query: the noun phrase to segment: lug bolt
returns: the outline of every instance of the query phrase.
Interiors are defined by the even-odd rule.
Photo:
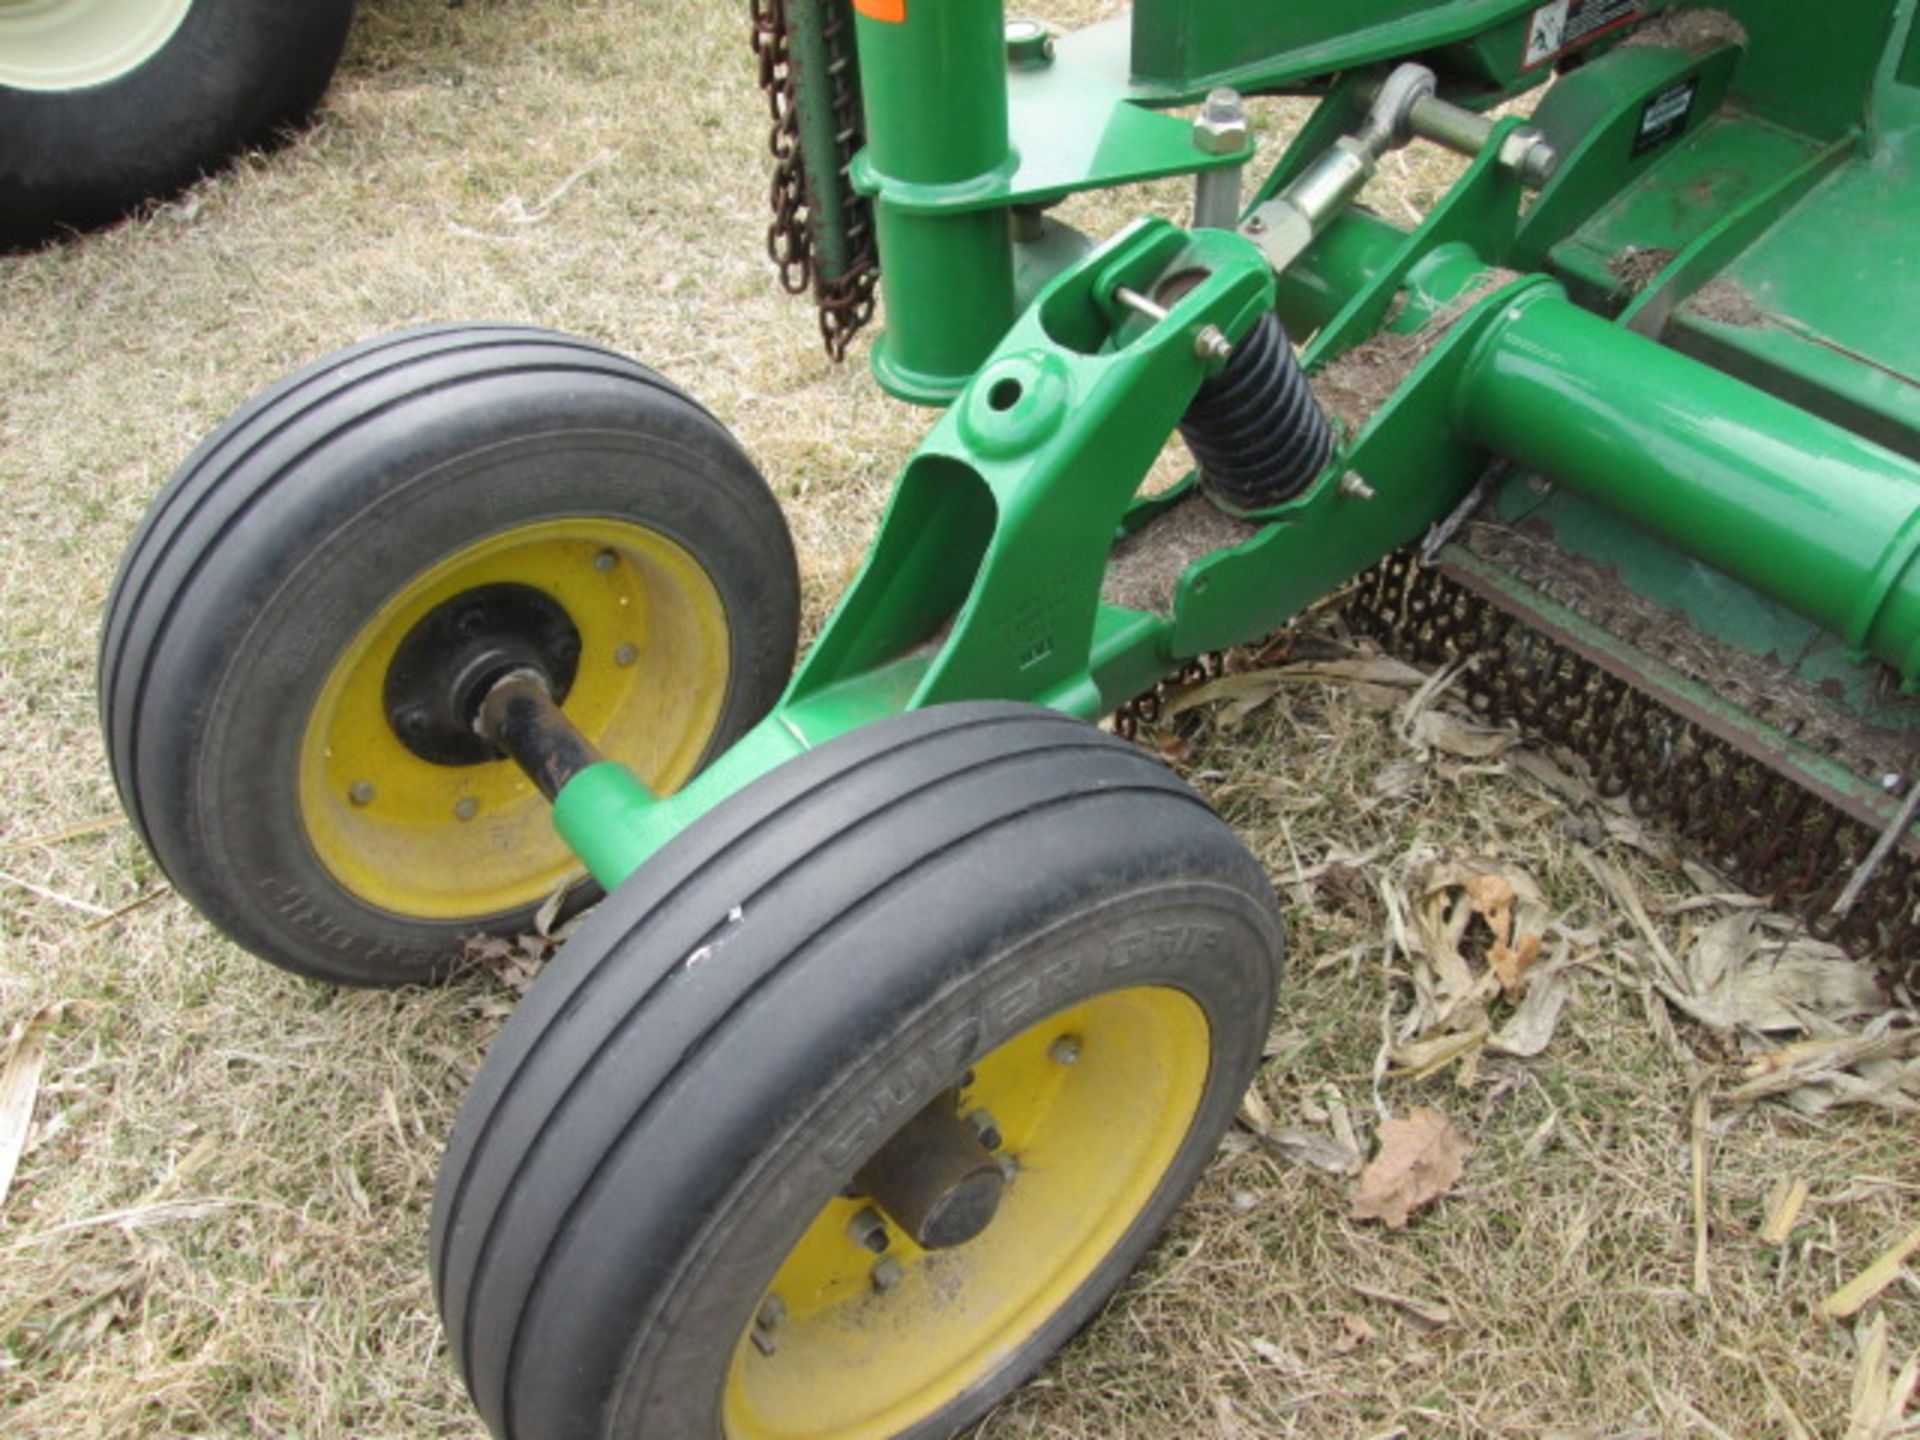
[[[880,1293],[886,1293],[898,1287],[904,1278],[904,1272],[898,1260],[887,1256],[873,1266],[870,1277],[873,1288]]]
[[[620,645],[614,655],[615,663],[622,667],[630,666],[636,662],[638,653],[637,647],[629,643]]]
[[[1071,1035],[1062,1035],[1054,1040],[1048,1050],[1048,1058],[1058,1065],[1071,1066],[1077,1063],[1081,1053],[1081,1047],[1079,1039]]]
[[[751,1340],[757,1351],[764,1356],[771,1356],[777,1351],[777,1345],[773,1338],[760,1328],[756,1327],[751,1332]]]
[[[454,807],[454,815],[462,822],[471,821],[478,812],[478,801],[471,797],[464,797],[457,801]]]
[[[881,1253],[887,1250],[890,1242],[885,1222],[876,1209],[867,1206],[856,1214],[848,1225],[848,1233],[855,1243],[875,1253]]]
[[[354,781],[349,788],[348,797],[351,804],[357,807],[362,807],[371,803],[375,796],[375,787],[371,782],[364,780]]]
[[[1357,472],[1348,471],[1339,482],[1339,491],[1343,495],[1362,500],[1372,500],[1378,492]]]
[[[770,1294],[763,1303],[756,1317],[756,1326],[769,1331],[779,1328],[785,1321],[788,1314],[787,1308],[780,1296]]]
[[[615,569],[618,562],[615,552],[610,549],[602,549],[595,555],[593,563],[596,570],[603,573],[610,572]]]
[[[425,711],[418,706],[410,706],[401,710],[394,718],[398,730],[405,736],[412,738],[420,738],[425,733],[429,725],[429,720]]]
[[[998,1150],[1003,1142],[1003,1137],[997,1123],[990,1113],[983,1109],[977,1109],[966,1115],[966,1121],[974,1130],[981,1144],[989,1150]]]

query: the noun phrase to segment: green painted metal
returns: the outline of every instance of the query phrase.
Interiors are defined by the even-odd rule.
[[[1765,760],[1772,768],[1793,775],[1802,786],[1838,808],[1876,827],[1890,821],[1899,801],[1885,792],[1874,777],[1861,777],[1828,756],[1795,741],[1759,717],[1747,713],[1699,681],[1689,677],[1461,547],[1449,545],[1438,558],[1442,568],[1556,640],[1659,699],[1661,703],[1735,743],[1742,750]]]
[[[1740,51],[1724,46],[1702,57],[1668,47],[1622,47],[1592,62],[1552,86],[1536,108],[1533,119],[1561,156],[1560,166],[1530,207],[1515,255],[1515,262],[1533,266],[1603,207],[1612,204],[1627,186],[1665,160],[1723,101],[1731,84]],[[1660,97],[1685,95],[1692,87],[1680,127],[1669,140],[1638,149],[1647,108]],[[1675,213],[1709,215],[1704,206],[1687,205],[1683,195]],[[1610,275],[1600,287],[1602,294],[1613,285]]]
[[[850,167],[853,186],[874,198],[888,326],[873,352],[873,373],[889,394],[917,403],[941,405],[953,399],[1013,321],[1015,291],[1007,219],[1010,207],[1044,207],[1072,193],[1235,166],[1246,153],[1210,154],[1196,147],[1189,121],[1141,106],[1127,83],[1123,32],[1100,28],[1058,40],[1051,63],[1007,65],[998,4],[967,5],[909,6],[903,23],[860,19],[860,54],[869,128],[874,138]],[[1020,293],[1025,297],[1085,253],[1085,248],[1064,242],[1022,248]]]
[[[1512,119],[1412,233],[1358,208],[1336,218],[1279,278],[1241,237],[1144,221],[1096,251],[1038,211],[1073,191],[1238,161],[1196,150],[1185,121],[1151,109],[1226,79],[1249,89],[1326,85],[1329,93],[1254,197],[1272,195],[1362,113],[1363,64],[1416,51],[1437,63],[1450,92],[1481,104],[1542,77],[1523,63],[1531,5],[1504,0],[1366,0],[1272,9],[1207,0],[1139,0],[1132,25],[1099,26],[1007,71],[1000,5],[908,4],[906,23],[858,22],[870,140],[853,177],[876,200],[890,323],[873,361],[883,385],[908,399],[954,402],[904,469],[867,562],[771,715],[681,792],[655,800],[612,766],[579,777],[555,806],[562,832],[610,887],[703,810],[810,746],[901,709],[982,695],[1020,698],[1091,718],[1146,688],[1182,658],[1264,634],[1455,509],[1494,457],[1509,458],[1557,482],[1547,500],[1517,480],[1498,491],[1499,514],[1542,522],[1661,602],[1709,618],[1733,644],[1800,654],[1804,676],[1840,693],[1870,723],[1915,718],[1870,688],[1869,655],[1920,678],[1920,465],[1651,337],[1730,354],[1779,391],[1796,375],[1902,435],[1917,434],[1912,331],[1893,334],[1920,279],[1889,258],[1873,287],[1844,272],[1920,227],[1920,186],[1875,196],[1919,124],[1910,0],[1844,18],[1806,46],[1810,74],[1794,76],[1787,0],[1726,0],[1746,37],[1693,51],[1595,40],[1585,65],[1556,82],[1534,117],[1558,147],[1561,167],[1530,204],[1497,158]],[[1388,331],[1417,338],[1404,377],[1301,496],[1260,516],[1247,539],[1189,563],[1164,614],[1103,602],[1100,587],[1116,541],[1191,499],[1191,484],[1145,501],[1134,492],[1208,370],[1193,339],[1208,324],[1237,339],[1270,304],[1307,346],[1310,371]],[[1728,338],[1689,307],[1718,278],[1762,275],[1793,292],[1787,318]],[[1203,276],[1153,322],[1116,303],[1116,286],[1148,293],[1181,273]],[[1864,782],[1824,760],[1788,757],[1820,792],[1867,804]],[[1567,632],[1615,667],[1635,664],[1631,647],[1570,619]],[[1638,297],[1618,282],[1622,255],[1659,255]],[[1859,240],[1821,235],[1821,219],[1848,209]],[[1791,364],[1769,351],[1790,341],[1821,357]]]
[[[749,780],[837,734],[901,710],[979,695],[1024,699],[1092,718],[1151,684],[1174,662],[1173,620],[1102,604],[1100,582],[1136,491],[1213,362],[1196,353],[1195,336],[1208,324],[1237,339],[1273,304],[1273,278],[1257,248],[1236,235],[1143,220],[1054,282],[1022,317],[904,468],[868,559],[771,714],[683,790],[653,802],[601,765],[562,790],[555,812],[563,834],[603,884],[612,887],[695,816]],[[1203,274],[1204,278],[1169,303],[1167,319],[1149,324],[1111,298],[1118,286],[1153,294],[1166,276]]]
[[[1472,42],[1492,33],[1512,75],[1525,68],[1525,24],[1539,0],[1340,0],[1321,4],[1258,5],[1236,0],[1136,0],[1130,17],[1135,82],[1142,90],[1165,97],[1191,98],[1218,84],[1232,84],[1248,92],[1292,87],[1356,67]]]
[[[1626,589],[1679,616],[1701,634],[1753,655],[1775,658],[1830,701],[1874,729],[1920,739],[1920,709],[1899,695],[1881,667],[1861,665],[1857,654],[1839,636],[1737,581],[1693,554],[1652,535],[1603,504],[1566,487],[1543,482],[1538,476],[1516,470],[1498,489],[1489,507],[1493,517],[1570,555],[1589,559]]]
[[[1005,205],[954,210],[938,202],[960,196],[978,197],[1002,186],[1018,162],[1009,141],[1002,7],[996,3],[910,5],[905,21],[883,21],[858,13],[856,31],[868,141],[851,171],[855,187],[873,196],[888,324],[870,354],[874,375],[891,394],[922,403],[942,403],[953,396],[991,350],[1013,318],[1013,273]]]
[[[1743,582],[1833,629],[1851,645],[1892,664],[1907,681],[1920,674],[1920,467],[1902,457],[1587,312],[1549,290],[1514,301],[1497,344],[1482,347],[1461,383],[1455,411],[1465,437],[1571,485]]]

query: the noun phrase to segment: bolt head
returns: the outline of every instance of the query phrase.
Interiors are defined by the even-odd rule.
[[[974,1130],[981,1144],[988,1150],[998,1150],[1003,1142],[1003,1137],[997,1122],[989,1112],[983,1109],[972,1110],[964,1119]]]
[[[603,573],[610,572],[615,569],[618,563],[618,556],[610,549],[602,549],[596,553],[593,563],[596,570]]]
[[[354,781],[349,788],[348,797],[351,804],[357,807],[362,807],[371,803],[375,796],[375,787],[371,782],[364,780]]]
[[[778,1295],[770,1294],[765,1299],[756,1316],[756,1326],[765,1330],[773,1330],[779,1328],[786,1320],[788,1313],[785,1303]]]
[[[875,1253],[882,1253],[888,1249],[890,1241],[885,1222],[877,1210],[869,1206],[858,1212],[848,1224],[848,1234],[857,1244]]]
[[[873,1288],[880,1293],[886,1293],[898,1287],[904,1279],[904,1271],[898,1260],[892,1257],[886,1257],[877,1262],[873,1267],[870,1276]]]
[[[476,816],[479,808],[477,800],[472,797],[462,797],[454,806],[455,817],[463,822],[470,821]]]
[[[1239,92],[1227,87],[1220,87],[1210,92],[1193,124],[1193,144],[1204,153],[1219,155],[1238,154],[1247,149],[1250,138],[1250,125]]]
[[[616,665],[623,667],[631,666],[636,662],[638,654],[637,647],[629,643],[618,646],[614,656]]]
[[[1081,1043],[1077,1037],[1070,1035],[1061,1035],[1052,1042],[1048,1050],[1048,1058],[1055,1063],[1064,1066],[1072,1066],[1078,1062],[1081,1052]]]
[[[1012,68],[1029,69],[1044,67],[1052,62],[1055,52],[1054,38],[1046,22],[1028,18],[1015,17],[1005,20],[1003,33],[1008,63]]]

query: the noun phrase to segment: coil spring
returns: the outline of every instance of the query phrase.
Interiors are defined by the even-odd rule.
[[[1204,485],[1217,502],[1232,510],[1253,512],[1279,503],[1301,492],[1326,465],[1333,445],[1332,428],[1313,395],[1278,317],[1269,312],[1253,328],[1222,372],[1202,385],[1178,428],[1198,464]]]

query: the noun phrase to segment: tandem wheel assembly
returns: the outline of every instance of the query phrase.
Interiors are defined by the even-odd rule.
[[[436,1189],[429,1262],[453,1357],[492,1431],[519,1440],[630,1435],[690,1440],[808,1440],[949,1435],[987,1412],[1084,1324],[1134,1267],[1211,1158],[1260,1060],[1283,954],[1281,921],[1264,869],[1201,798],[1148,753],[1059,711],[1007,701],[961,701],[869,718],[726,786],[634,867],[602,875],[609,893],[542,975],[493,1046],[452,1136]],[[338,353],[273,388],[214,432],[155,501],[117,578],[101,653],[102,705],[116,782],[142,834],[180,891],[243,946],[305,976],[376,985],[440,978],[467,933],[518,930],[581,869],[548,804],[608,755],[632,767],[643,813],[695,779],[779,700],[793,661],[797,590],[792,549],[776,503],[744,454],[700,406],[630,360],[547,331],[469,325],[407,332]]]

